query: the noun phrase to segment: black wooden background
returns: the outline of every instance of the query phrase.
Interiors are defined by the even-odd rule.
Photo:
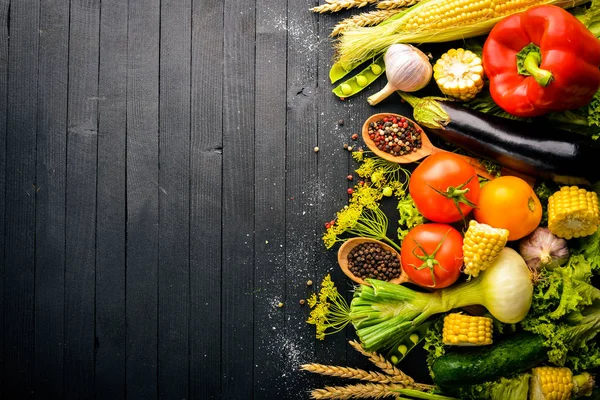
[[[333,50],[329,34],[334,24],[351,12],[320,16],[307,11],[319,2],[307,0],[0,0],[0,399],[211,399],[306,399],[311,388],[335,382],[297,370],[305,362],[368,366],[347,344],[351,331],[315,341],[313,327],[305,324],[309,307],[298,302],[311,294],[328,271],[343,291],[351,287],[337,267],[335,249],[326,250],[321,241],[324,225],[347,201],[348,175],[355,167],[344,145],[372,112],[402,110],[397,97],[374,109],[366,103],[366,97],[382,87],[384,78],[360,95],[343,102],[332,94],[328,76]]]

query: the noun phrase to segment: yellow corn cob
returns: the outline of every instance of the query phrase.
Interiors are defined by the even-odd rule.
[[[463,244],[463,259],[464,267],[463,272],[473,277],[477,277],[479,273],[491,265],[497,258],[507,242],[509,233],[508,229],[498,228],[494,228],[486,224],[479,223],[472,219],[465,234]]]
[[[443,331],[443,342],[445,345],[468,346],[479,346],[492,344],[492,319],[485,317],[464,315],[460,313],[451,313],[444,318]]]
[[[458,49],[450,49],[438,59],[433,68],[435,80],[442,93],[454,98],[464,101],[468,101],[474,98],[483,88],[483,68],[481,58],[471,51],[460,48]]]
[[[532,376],[530,380],[530,388],[529,395],[531,400],[566,400],[571,398],[571,394],[574,386],[573,381],[573,375],[570,369],[566,368],[550,367],[537,367],[532,369]]]
[[[570,239],[574,237],[581,237],[591,235],[597,230],[600,223],[600,211],[598,203],[598,197],[596,193],[591,191],[587,191],[576,186],[565,186],[549,197],[548,204],[548,228],[552,233],[561,238]]]
[[[408,22],[405,28],[406,31],[417,31],[435,29],[442,29],[446,27],[454,28],[458,26],[475,24],[475,23],[509,15],[523,11],[535,5],[547,3],[551,3],[551,1],[537,0],[481,0],[477,1],[467,0],[453,0],[437,1],[433,0],[430,4],[426,4],[414,17],[413,21]]]
[[[507,16],[524,11],[534,6],[544,4],[551,4],[564,8],[570,8],[589,2],[589,0],[431,0],[421,0],[416,4],[412,6],[398,18],[391,18],[389,22],[372,27],[358,27],[345,31],[336,47],[336,63],[332,69],[335,71],[341,69],[348,72],[363,63],[385,52],[388,47],[395,43],[437,43],[463,39],[488,34],[495,24]]]

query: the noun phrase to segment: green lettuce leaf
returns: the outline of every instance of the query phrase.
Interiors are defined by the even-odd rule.
[[[501,378],[500,380],[492,382],[488,382],[462,389],[460,392],[460,398],[464,400],[477,400],[481,399],[494,400],[527,400],[528,398],[530,374],[521,374],[511,378]]]
[[[407,196],[403,198],[398,201],[397,209],[399,214],[398,229],[398,237],[401,242],[404,238],[412,228],[423,223],[425,218],[419,213],[413,200],[411,196],[407,194]]]
[[[438,358],[445,354],[445,347],[442,340],[443,321],[446,314],[443,314],[433,325],[429,328],[425,337],[423,347],[427,353],[426,362],[431,375],[432,372],[431,367],[437,358]]]
[[[587,342],[595,337],[600,331],[600,290],[590,284],[591,266],[582,255],[573,255],[566,266],[543,272],[534,292],[531,311],[525,319],[520,324],[524,329],[543,336],[547,347],[550,362],[559,365],[565,365],[568,356],[574,353],[580,354],[585,348]]]

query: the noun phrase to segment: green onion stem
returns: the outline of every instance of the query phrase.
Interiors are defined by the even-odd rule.
[[[403,395],[406,395],[415,398],[419,399],[432,400],[460,400],[455,398],[424,392],[412,389],[398,389],[397,392]]]
[[[362,285],[357,291],[351,303],[349,317],[352,322],[361,341],[367,349],[376,351],[394,343],[399,336],[406,334],[406,330],[416,327],[427,320],[430,316],[457,308],[481,303],[482,279],[477,279],[449,288],[429,293],[418,292],[404,286],[377,280],[370,279],[366,281],[373,286]]]

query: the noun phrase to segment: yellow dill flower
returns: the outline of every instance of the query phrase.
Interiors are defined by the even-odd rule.
[[[336,233],[334,228],[332,227],[328,229],[325,232],[322,239],[326,248],[329,249],[332,247],[339,241]]]
[[[358,204],[363,207],[371,208],[375,208],[379,206],[379,202],[383,196],[382,192],[373,186],[364,184],[365,185],[357,185],[356,189],[352,195],[350,199],[350,203]]]
[[[351,204],[351,205],[338,212],[336,222],[334,226],[336,234],[340,234],[355,226],[360,217],[362,210],[362,206],[355,204]]]
[[[318,296],[314,293],[308,300],[309,305],[312,309],[306,323],[315,325],[316,331],[316,338],[324,341],[325,335],[341,331],[350,321],[349,315],[350,311],[349,307],[344,297],[339,294],[336,287],[329,274],[323,279]]]
[[[392,181],[387,185],[392,188],[393,191],[395,196],[401,198],[405,197],[406,193],[406,184],[401,182],[396,181]]]
[[[352,153],[352,157],[355,161],[359,162],[363,161],[364,157],[364,152],[362,151],[355,151],[353,152]]]
[[[375,160],[374,162],[375,159],[371,157],[365,157],[367,158],[363,158],[363,162],[361,166],[357,169],[355,170],[358,175],[364,178],[365,177],[370,177],[375,170],[376,169]]]

